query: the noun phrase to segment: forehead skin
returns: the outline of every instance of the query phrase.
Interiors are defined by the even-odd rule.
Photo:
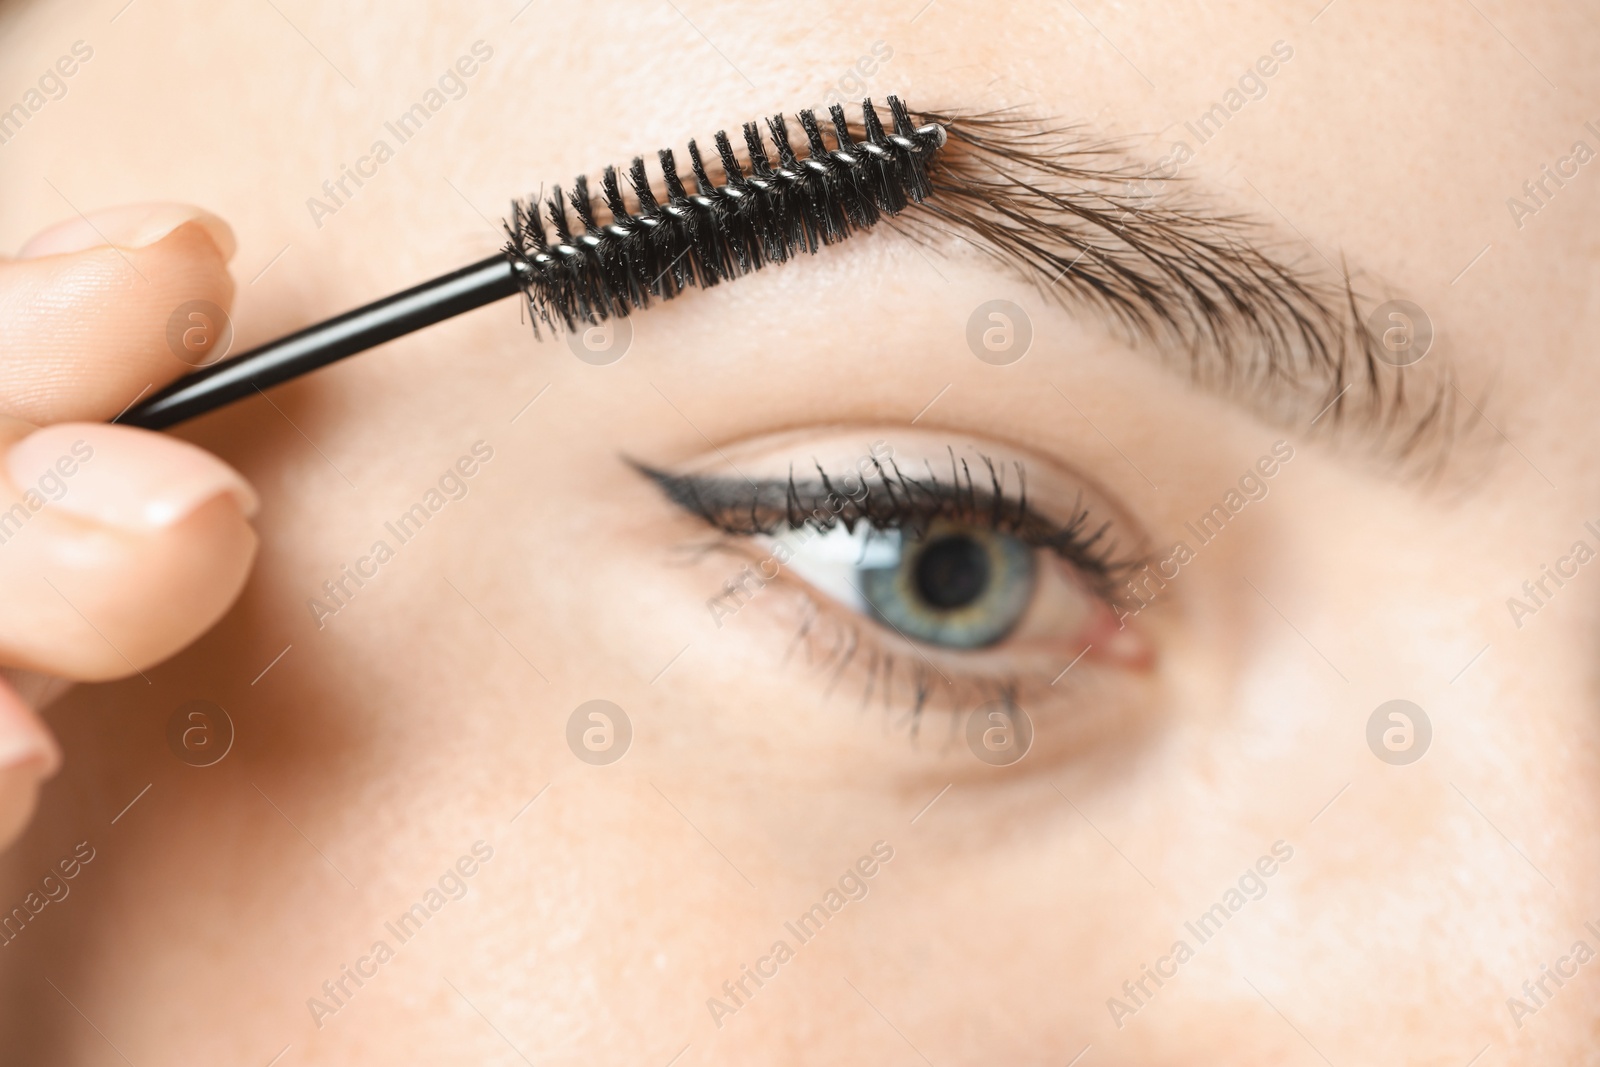
[[[72,913],[0,961],[2,1031],[60,1063],[109,1053],[43,980],[51,977],[132,1060],[282,1062],[662,1062],[702,1063],[1031,1062],[1123,1064],[1389,1062],[1578,1062],[1597,1036],[1589,969],[1518,1028],[1505,1007],[1596,920],[1595,588],[1578,581],[1524,632],[1506,623],[1505,599],[1600,515],[1595,343],[1600,340],[1600,161],[1587,165],[1518,226],[1506,204],[1581,139],[1600,146],[1600,12],[1590,3],[1074,4],[532,4],[445,14],[426,4],[136,4],[0,8],[0,107],[80,38],[95,56],[0,155],[0,246],[79,210],[144,199],[193,200],[235,225],[238,349],[489,254],[508,197],[779,110],[896,91],[916,109],[1019,107],[1133,139],[1156,159],[1280,40],[1294,53],[1183,170],[1232,209],[1260,216],[1309,262],[1347,262],[1426,308],[1487,428],[1471,491],[1447,500],[1370,476],[1350,453],[1305,436],[1262,535],[1218,548],[1153,626],[1164,645],[1162,707],[1085,767],[1067,761],[1004,789],[966,774],[925,820],[911,817],[959,773],[896,746],[780,671],[769,639],[706,636],[703,586],[676,577],[664,545],[693,538],[616,462],[619,453],[674,464],[766,431],[845,423],[902,428],[946,384],[951,391],[918,426],[1027,444],[1110,484],[1168,540],[1280,434],[1197,394],[961,249],[930,257],[876,238],[653,310],[636,324],[635,350],[606,377],[526,333],[509,302],[371,353],[184,431],[242,469],[263,492],[261,564],[238,610],[193,650],[135,682],[77,691],[52,713],[69,759],[27,841],[1,859],[4,906],[85,836],[101,849]],[[478,438],[497,454],[459,514],[320,631],[304,602]],[[704,1003],[878,837],[897,853],[841,937],[812,946],[724,1030],[708,1023]],[[480,837],[496,848],[473,887],[324,1029],[309,1025],[304,1002]],[[1280,837],[1297,851],[1268,891],[1123,1030],[1107,1023],[1110,998]],[[493,57],[339,209],[316,220],[307,204],[479,39]],[[979,376],[959,337],[970,308],[994,296],[1035,301],[1043,348],[1009,382]],[[171,708],[199,694],[223,701],[241,725],[238,756],[204,773],[174,764],[160,737]],[[571,707],[603,695],[635,714],[639,748],[607,776],[580,772],[558,739]],[[1435,710],[1436,750],[1411,769],[1377,765],[1360,735],[1372,707],[1401,696]],[[1090,432],[1051,397],[1059,382],[1117,442]],[[142,821],[106,822],[147,781]]]

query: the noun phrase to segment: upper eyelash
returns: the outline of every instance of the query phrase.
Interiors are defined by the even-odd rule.
[[[985,525],[1052,552],[1076,568],[1101,596],[1109,596],[1118,576],[1137,568],[1144,560],[1119,556],[1111,521],[1097,522],[1080,494],[1066,520],[1056,520],[1032,509],[1027,494],[1024,467],[1016,462],[1017,492],[1007,493],[1001,467],[980,454],[981,470],[975,475],[970,464],[950,451],[950,476],[945,480],[928,465],[924,476],[907,475],[892,458],[886,464],[874,458],[872,475],[862,477],[857,485],[830,476],[815,462],[816,480],[797,481],[792,466],[786,479],[750,481],[672,474],[636,464],[673,503],[725,533],[744,537],[775,534],[809,524],[821,533],[840,525],[851,532],[862,522],[877,530],[902,529],[919,535],[938,520]]]

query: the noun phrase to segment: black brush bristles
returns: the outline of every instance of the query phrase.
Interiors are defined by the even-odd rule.
[[[798,158],[782,114],[766,120],[775,162],[756,122],[741,128],[749,163],[741,163],[726,132],[717,132],[714,143],[725,181],[714,185],[696,142],[688,142],[694,191],[689,191],[669,149],[658,154],[666,200],[656,197],[642,157],[633,160],[625,179],[637,208],[628,211],[622,180],[615,168],[605,168],[599,194],[611,220],[599,223],[587,178],[577,177],[568,193],[557,187],[548,199],[534,197],[512,203],[506,253],[523,266],[524,290],[533,322],[575,329],[671,299],[689,287],[705,288],[837,242],[931,195],[927,159],[946,143],[945,129],[937,124],[916,125],[901,100],[890,96],[892,132],[884,127],[870,99],[863,101],[862,139],[852,136],[842,107],[831,107],[832,149],[812,111],[798,113],[808,156]],[[575,231],[568,219],[568,206],[579,224]]]

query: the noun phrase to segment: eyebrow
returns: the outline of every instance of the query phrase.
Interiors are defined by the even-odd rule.
[[[1368,326],[1350,269],[1310,269],[1267,224],[1222,207],[1168,167],[1151,167],[1126,145],[1095,136],[1082,125],[1050,126],[1010,111],[971,114],[929,112],[918,118],[946,126],[950,142],[929,166],[935,195],[897,221],[920,239],[954,236],[1038,284],[1045,295],[1070,309],[1097,312],[1129,339],[1154,349],[1170,368],[1177,351],[1189,379],[1274,421],[1316,431],[1345,427],[1359,430],[1369,444],[1399,466],[1437,469],[1457,425],[1454,376],[1442,355],[1401,368],[1382,358],[1382,342]]]

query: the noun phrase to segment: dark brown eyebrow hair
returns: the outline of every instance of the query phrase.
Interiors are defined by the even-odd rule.
[[[1438,352],[1404,369],[1388,362],[1364,315],[1377,300],[1359,295],[1354,275],[1346,268],[1318,267],[1266,224],[1217,205],[1186,179],[1147,164],[1126,144],[1098,137],[1081,125],[1044,123],[1013,111],[969,113],[925,112],[918,120],[944,124],[951,141],[929,165],[936,194],[897,221],[925,243],[953,235],[1038,284],[1044,296],[1075,310],[1091,308],[1128,339],[1154,349],[1169,364],[1176,353],[1193,381],[1240,401],[1273,421],[1324,434],[1340,426],[1360,430],[1370,445],[1406,467],[1432,471],[1441,461],[1458,422],[1453,373]]]

